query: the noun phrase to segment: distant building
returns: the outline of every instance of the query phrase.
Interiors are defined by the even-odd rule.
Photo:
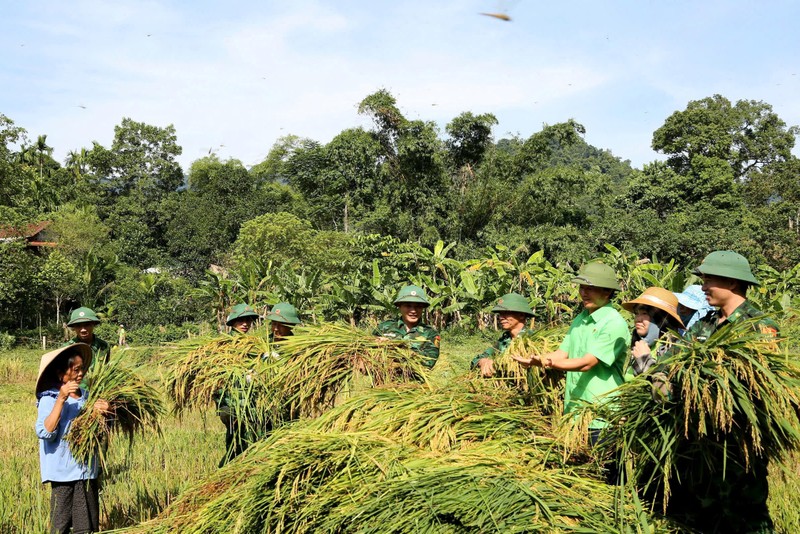
[[[52,221],[42,221],[17,227],[5,226],[0,226],[0,243],[18,241],[25,241],[27,247],[38,251],[43,248],[51,248],[57,246],[52,235],[50,235],[47,229],[50,225]]]

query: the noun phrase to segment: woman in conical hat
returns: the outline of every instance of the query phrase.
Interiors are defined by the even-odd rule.
[[[678,299],[673,293],[665,289],[657,287],[650,287],[635,299],[622,303],[622,307],[634,315],[634,327],[631,338],[631,360],[625,374],[626,380],[644,372],[655,364],[657,360],[666,350],[671,342],[670,330],[677,331],[684,326],[678,311]]]
[[[89,465],[79,462],[74,458],[64,437],[88,398],[88,392],[80,387],[81,380],[92,359],[92,348],[86,343],[76,343],[44,354],[41,359],[35,390],[38,401],[38,414],[35,428],[39,441],[41,474],[42,482],[51,484],[51,532],[66,533],[72,528],[75,532],[91,532],[99,530],[99,494],[97,461]],[[108,413],[109,405],[105,400],[97,400],[93,409]]]

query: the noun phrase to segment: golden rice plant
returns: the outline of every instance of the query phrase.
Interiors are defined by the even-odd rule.
[[[672,400],[659,400],[648,380],[653,378],[652,373],[642,375],[620,387],[613,398],[597,408],[599,414],[610,423],[599,450],[610,456],[618,455],[623,460],[632,460],[632,477],[648,495],[659,495],[665,510],[670,496],[670,483],[679,475],[680,465],[688,464],[702,477],[720,477],[734,465],[750,472],[754,460],[781,462],[787,453],[800,448],[800,368],[796,355],[780,349],[773,336],[762,334],[758,327],[758,319],[738,321],[715,332],[704,342],[688,339],[679,340],[674,351],[661,365],[672,385]]]
[[[224,405],[245,432],[254,437],[261,437],[278,417],[278,410],[272,389],[272,380],[276,366],[280,364],[270,344],[268,335],[263,329],[241,335],[225,335],[199,341],[193,340],[175,346],[171,352],[166,353],[163,362],[167,368],[166,385],[167,394],[173,403],[173,410],[178,415],[189,409],[204,409],[213,404]]]
[[[301,417],[315,417],[347,398],[370,388],[389,384],[426,381],[427,371],[422,356],[412,351],[405,340],[380,340],[370,333],[346,325],[335,323],[324,323],[317,326],[296,327],[293,335],[275,344],[279,352],[288,356],[281,364],[273,379],[275,393],[294,418]]]
[[[631,526],[634,532],[641,519],[632,504],[615,511],[613,489],[586,471],[543,467],[531,449],[497,439],[476,444],[468,449],[437,453],[403,445],[371,432],[346,432],[324,433],[289,426],[281,428],[180,497],[159,518],[128,531],[133,532],[239,533],[262,532],[339,532],[343,533],[392,532],[620,532],[619,524]]]
[[[101,470],[105,470],[106,464],[105,453],[111,434],[125,434],[130,445],[137,434],[143,434],[147,428],[160,433],[160,418],[166,413],[160,394],[135,371],[124,364],[122,355],[117,354],[109,363],[98,361],[87,378],[88,400],[72,423],[65,438],[69,443],[73,456],[83,463],[90,464],[97,458]],[[108,401],[110,413],[105,414],[93,409],[95,402],[100,399]]]
[[[508,442],[515,440],[520,444],[534,442],[543,449],[553,442],[551,420],[542,414],[539,408],[525,405],[514,391],[486,387],[482,381],[461,380],[445,388],[432,388],[424,384],[414,384],[372,389],[348,400],[305,425],[306,429],[324,432],[347,432],[364,431],[373,432],[405,445],[411,445],[435,452],[445,452],[493,439],[502,439]]]
[[[540,367],[534,366],[526,370],[516,361],[511,356],[532,357],[538,358],[557,349],[566,334],[566,327],[546,327],[531,331],[527,331],[513,339],[507,350],[495,360],[495,376],[493,380],[507,384],[528,394],[532,403],[540,405],[547,414],[561,414],[563,410],[563,399],[564,373],[552,370],[544,370]]]

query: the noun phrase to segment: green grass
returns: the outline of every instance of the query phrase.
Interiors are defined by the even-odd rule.
[[[110,471],[105,476],[101,498],[101,527],[107,529],[134,525],[153,517],[191,485],[215,470],[224,450],[224,428],[211,409],[203,414],[192,412],[180,420],[168,416],[163,423],[163,435],[148,434],[145,439],[138,439],[129,451],[125,439],[112,442],[109,452]],[[47,531],[49,508],[49,487],[40,483],[37,439],[34,430],[36,407],[33,392],[41,350],[15,350],[0,353],[0,442],[0,531],[7,534]],[[770,477],[770,507],[778,532],[800,532],[800,495],[795,488],[800,487],[800,454],[795,454],[786,462],[789,467],[783,471],[772,466]],[[488,332],[482,335],[450,337],[445,333],[440,358],[430,378],[434,384],[445,384],[467,371],[471,359],[499,337],[497,332]],[[148,363],[148,378],[162,388],[164,370],[157,363]],[[130,358],[140,363],[148,362],[152,350],[134,349],[129,352]]]

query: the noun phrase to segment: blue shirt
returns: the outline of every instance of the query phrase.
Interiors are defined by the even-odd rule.
[[[58,389],[54,388],[41,393],[38,403],[38,415],[35,427],[36,433],[39,438],[39,451],[42,482],[69,482],[79,480],[95,479],[98,475],[98,461],[92,462],[92,468],[79,462],[73,457],[68,444],[64,437],[68,431],[72,421],[78,414],[80,409],[86,402],[88,395],[87,390],[81,390],[81,397],[77,399],[70,397],[65,401],[57,427],[51,432],[45,429],[44,420],[52,413],[58,394]]]

